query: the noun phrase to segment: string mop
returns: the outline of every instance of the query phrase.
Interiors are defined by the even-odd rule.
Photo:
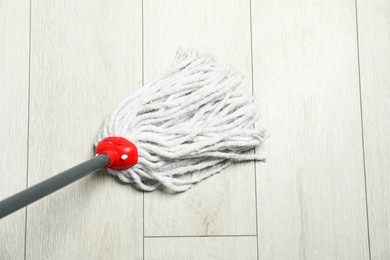
[[[235,162],[252,161],[264,161],[262,157],[253,153],[253,149],[261,144],[266,136],[263,128],[255,127],[257,116],[253,98],[240,92],[238,88],[242,81],[242,75],[235,71],[221,68],[210,55],[202,55],[195,51],[187,51],[179,50],[171,67],[166,74],[140,89],[121,103],[107,119],[98,133],[95,144],[97,153],[94,158],[0,202],[0,218],[45,196],[85,176],[94,170],[106,167],[109,173],[116,176],[125,183],[132,183],[141,190],[150,191],[163,188],[176,192],[186,191],[194,184],[219,172]]]

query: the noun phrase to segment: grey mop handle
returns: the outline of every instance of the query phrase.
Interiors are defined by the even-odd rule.
[[[28,188],[12,196],[0,201],[0,219],[42,198],[88,175],[88,174],[105,166],[109,164],[109,157],[105,154],[101,154],[91,159],[54,176],[42,182]]]

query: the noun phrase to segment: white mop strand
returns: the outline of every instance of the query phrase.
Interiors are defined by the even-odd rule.
[[[133,95],[122,102],[106,121],[97,138],[96,143],[109,136],[121,136],[133,142],[137,147],[139,155],[139,162],[130,169],[120,171],[108,169],[110,173],[118,176],[121,181],[128,183],[133,183],[142,190],[151,191],[162,185],[174,191],[184,191],[190,188],[193,184],[221,171],[234,162],[256,160],[264,160],[258,155],[251,153],[252,149],[261,144],[265,136],[264,130],[260,128],[253,128],[256,117],[256,108],[251,98],[243,95],[237,89],[242,80],[242,76],[236,72],[218,67],[213,58],[206,55],[201,55],[194,51],[179,51],[172,66],[167,75],[158,79],[142,88]]]

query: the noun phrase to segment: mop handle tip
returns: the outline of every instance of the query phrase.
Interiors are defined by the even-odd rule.
[[[111,136],[113,137],[108,137],[104,139],[99,142],[96,148],[96,155],[102,154],[106,154],[109,158],[109,163],[104,167],[117,170],[124,170],[129,168],[135,165],[138,161],[138,151],[136,146],[132,142],[122,137]]]

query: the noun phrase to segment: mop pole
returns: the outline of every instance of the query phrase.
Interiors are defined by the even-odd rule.
[[[86,176],[92,172],[96,170],[100,169],[106,166],[109,162],[109,157],[105,154],[101,154],[89,160],[71,168],[48,179],[26,189],[12,196],[0,201],[0,219],[32,203],[64,187]]]
[[[96,148],[96,156],[91,159],[69,169],[50,178],[26,189],[1,201],[0,202],[0,219],[36,201],[72,183],[86,176],[92,172],[105,167],[118,170],[128,169],[136,164],[138,160],[138,154],[136,146],[131,142],[124,138],[120,137],[108,137],[99,142]]]

